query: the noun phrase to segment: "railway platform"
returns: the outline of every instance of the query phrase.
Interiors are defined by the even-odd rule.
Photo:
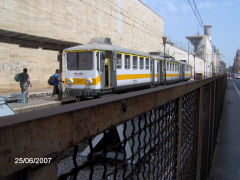
[[[211,172],[210,176],[208,180],[240,180],[240,143],[239,139],[240,135],[240,92],[239,94],[240,89],[232,79],[228,80],[225,96],[225,100],[223,108],[222,116],[220,122],[218,136],[212,164]]]
[[[31,111],[57,106],[61,104],[61,102],[57,100],[57,96],[56,96],[53,98],[51,97],[52,89],[43,89],[41,90],[35,90],[29,91],[29,99],[28,103],[17,103],[15,102],[9,103],[10,107],[12,107],[15,112],[18,113],[26,112]],[[6,93],[0,93],[0,96],[7,97],[11,97],[11,94],[17,92],[8,92]]]

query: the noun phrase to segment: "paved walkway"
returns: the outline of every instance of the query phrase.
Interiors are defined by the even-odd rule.
[[[30,88],[29,92],[29,96],[30,98],[35,97],[50,95],[51,95],[52,91],[53,91],[52,89],[48,89],[32,90]],[[0,93],[0,96],[9,97],[10,97],[12,93],[21,93],[20,89],[19,92],[12,92]]]
[[[237,91],[240,91],[232,80],[229,80],[226,90],[225,99],[222,116],[220,123],[217,141],[216,147],[212,164],[211,174],[209,180],[240,180],[240,93]]]
[[[28,103],[9,103],[9,106],[17,113],[19,113],[41,109],[55,106],[59,106],[61,104],[60,100],[59,102],[56,95],[54,98],[51,97],[52,89],[43,89],[41,90],[30,90],[29,93],[29,99]],[[0,93],[0,96],[9,97],[11,96],[11,92],[7,92],[9,93]]]

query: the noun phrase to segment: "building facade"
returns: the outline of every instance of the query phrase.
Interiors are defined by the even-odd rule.
[[[211,26],[204,26],[204,33],[203,35],[199,35],[191,36],[186,37],[191,43],[194,47],[194,52],[197,54],[195,55],[199,57],[203,60],[204,64],[204,74],[209,77],[213,74],[211,73],[219,73],[219,66],[220,54],[218,49],[213,45],[211,35]]]
[[[240,49],[238,49],[236,53],[236,55],[234,59],[233,70],[234,73],[240,73]]]
[[[224,61],[220,61],[220,66],[219,73],[222,75],[226,73],[227,73],[226,63]]]
[[[194,59],[193,53],[192,53],[185,49],[177,46],[173,43],[168,43],[166,46],[166,53],[170,55],[171,56],[173,56],[176,60],[181,61],[179,60],[184,60],[189,63],[191,64],[192,68],[192,76],[194,73],[194,65],[195,67],[195,73],[200,73],[204,74],[204,61],[201,57],[197,56]]]

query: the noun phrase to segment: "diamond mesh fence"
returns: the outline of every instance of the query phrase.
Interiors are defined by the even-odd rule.
[[[73,154],[71,158],[72,168],[67,172],[58,175],[58,179],[88,179],[92,180],[109,179],[130,179],[143,180],[148,179],[155,180],[173,180],[177,179],[182,180],[203,179],[207,179],[210,169],[217,135],[217,131],[224,98],[224,87],[227,81],[223,78],[203,85],[200,87],[158,107],[154,107],[148,111],[141,114],[132,119],[127,120],[116,126],[114,126],[93,137],[88,137],[83,150],[79,151],[79,145],[74,146]],[[223,89],[219,90],[220,86]]]

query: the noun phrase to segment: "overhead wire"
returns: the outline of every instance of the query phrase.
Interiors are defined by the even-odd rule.
[[[202,29],[204,30],[204,26],[203,28],[204,24],[201,22],[200,17],[198,17],[197,13],[192,4],[190,1],[191,0],[188,0],[188,2],[191,8],[192,9],[197,20]],[[197,7],[196,8],[197,10]],[[199,12],[199,14],[200,14],[200,13]]]
[[[196,4],[195,0],[193,0],[193,1],[195,8],[196,9],[201,22],[202,26],[204,26],[204,24],[201,16]]]

